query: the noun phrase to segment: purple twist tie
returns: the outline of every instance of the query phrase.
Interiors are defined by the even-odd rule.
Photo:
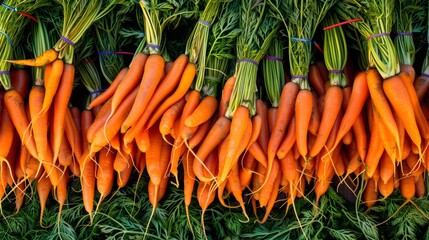
[[[257,66],[259,65],[256,61],[246,58],[241,59],[237,60],[237,63],[244,62],[252,63],[253,64]]]
[[[429,78],[429,74],[423,73],[421,73],[421,77],[422,76]]]
[[[101,90],[97,90],[89,92],[90,95],[92,95],[104,92],[106,89],[99,89]]]
[[[200,19],[200,20],[197,21],[199,22],[206,26],[210,28],[211,26],[211,24],[205,21]]]
[[[61,37],[59,38],[68,44],[73,47],[75,46],[75,43],[74,43],[70,40],[67,38],[63,36],[59,36]]]
[[[291,75],[291,78],[304,79],[309,77],[305,75]]]
[[[327,72],[332,73],[341,73],[344,71],[342,70],[330,70]]]
[[[107,55],[111,54],[126,55],[132,55],[135,54],[131,52],[127,52],[119,51],[118,52],[112,51],[105,51],[103,52],[98,52],[98,55]]]
[[[268,56],[264,56],[264,59],[276,61],[284,62],[284,60],[280,58],[274,56],[270,56],[266,55]]]
[[[386,33],[380,33],[371,35],[368,37],[366,39],[367,42],[371,39],[375,37],[386,36],[390,36],[390,34],[385,32]]]
[[[159,45],[153,44],[146,44],[146,47],[148,47],[156,49],[160,49],[161,47]]]
[[[408,32],[399,32],[398,31],[397,36],[411,36],[412,38],[413,34],[414,33]]]
[[[11,72],[9,71],[0,71],[0,74],[9,74]]]

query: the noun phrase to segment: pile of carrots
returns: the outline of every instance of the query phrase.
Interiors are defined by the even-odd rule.
[[[406,203],[413,203],[412,198],[426,196],[426,171],[429,166],[429,105],[426,98],[429,87],[429,75],[423,72],[418,76],[411,64],[402,64],[396,73],[385,78],[374,65],[358,71],[350,56],[343,71],[348,84],[333,85],[330,79],[331,72],[323,61],[318,60],[307,67],[308,75],[298,77],[308,79],[309,88],[294,81],[298,76],[285,71],[283,84],[276,89],[280,94],[277,104],[269,103],[262,92],[236,106],[233,97],[248,90],[239,88],[241,79],[235,73],[228,76],[216,97],[194,89],[194,82],[201,65],[184,53],[171,61],[155,50],[158,46],[148,42],[144,51],[137,51],[128,67],[124,67],[109,86],[83,109],[69,105],[73,90],[76,69],[74,65],[61,58],[58,50],[51,48],[34,59],[20,60],[9,59],[11,63],[36,67],[45,66],[43,85],[32,85],[29,72],[21,68],[10,72],[11,88],[1,90],[0,133],[0,196],[5,197],[13,192],[16,197],[16,210],[20,209],[24,201],[25,191],[31,182],[35,181],[41,205],[40,224],[48,195],[52,192],[61,209],[67,198],[69,177],[80,178],[84,206],[91,219],[104,199],[111,194],[114,187],[121,188],[129,184],[133,172],[137,172],[139,181],[146,171],[150,179],[147,190],[154,214],[157,205],[170,187],[184,188],[184,202],[187,210],[194,194],[204,212],[216,198],[226,207],[242,207],[243,215],[248,219],[248,204],[256,215],[259,208],[265,208],[265,213],[258,222],[266,222],[279,199],[286,202],[286,212],[297,198],[308,197],[314,191],[316,213],[319,200],[332,184],[335,175],[355,194],[363,190],[363,202],[369,209],[382,197],[387,199],[398,187]],[[269,56],[262,61],[278,61],[286,69],[285,60]],[[234,197],[237,206],[228,205],[226,199]],[[275,0],[265,3],[267,9],[276,5]],[[280,19],[274,32],[283,27]],[[245,63],[258,66],[258,61]]]

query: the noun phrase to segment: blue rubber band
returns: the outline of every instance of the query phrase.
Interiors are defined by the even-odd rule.
[[[101,90],[97,90],[89,92],[90,95],[92,95],[104,92],[106,89],[99,89]]]
[[[237,63],[244,62],[252,63],[253,64],[257,66],[259,65],[256,61],[246,58],[241,59],[237,60]]]
[[[411,36],[412,38],[413,34],[414,33],[408,32],[399,32],[398,31],[397,36]]]
[[[208,27],[211,27],[211,24],[205,21],[200,19],[200,20],[197,21]]]
[[[308,78],[308,76],[302,75],[291,75],[291,78],[303,79]]]
[[[4,31],[0,30],[0,34],[4,35],[9,43],[12,47],[14,46],[13,41],[11,39]]]
[[[13,7],[9,6],[6,4],[2,2],[1,5],[6,8],[13,11],[17,12],[18,11],[16,7]]]
[[[148,47],[156,49],[160,49],[161,47],[159,45],[153,44],[146,44],[146,47]]]
[[[284,60],[280,58],[273,56],[264,56],[264,59],[276,61],[284,62]]]
[[[292,40],[298,41],[311,43],[313,41],[311,39],[307,39],[294,37],[290,37],[291,41]]]
[[[64,41],[68,44],[73,47],[75,46],[75,43],[74,43],[70,40],[67,38],[63,36],[60,36],[60,39]]]

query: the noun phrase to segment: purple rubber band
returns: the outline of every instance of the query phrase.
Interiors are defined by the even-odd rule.
[[[313,41],[311,39],[307,39],[294,37],[290,37],[291,41],[292,40],[298,41],[311,43]]]
[[[200,20],[197,21],[208,27],[211,27],[211,24],[205,21],[200,19]]]
[[[0,74],[10,74],[10,71],[0,71]]]
[[[237,63],[244,62],[252,63],[253,64],[257,66],[259,65],[256,61],[246,58],[241,59],[237,60]]]
[[[380,33],[371,35],[368,37],[366,39],[367,42],[371,39],[375,37],[386,36],[390,36],[390,34],[388,33]]]
[[[414,33],[408,32],[399,32],[398,31],[397,36],[411,36],[412,38],[413,34]]]
[[[341,73],[344,71],[342,70],[330,70],[327,72],[332,73]]]
[[[302,75],[291,75],[291,78],[303,79],[308,78],[308,76]]]
[[[264,56],[264,59],[276,61],[284,62],[284,60],[280,58],[273,56]]]
[[[421,73],[421,77],[422,76],[429,78],[429,74]]]
[[[112,51],[104,51],[102,52],[98,52],[98,55],[107,55],[111,54],[126,55],[133,55],[135,54],[131,52],[127,52],[119,51],[118,52]]]
[[[89,92],[90,95],[92,95],[104,92],[106,89],[99,89],[101,90],[97,90]]]
[[[146,47],[148,47],[156,49],[160,49],[161,47],[159,45],[153,44],[146,44]]]
[[[75,46],[75,43],[74,43],[70,40],[67,38],[63,36],[59,36],[61,37],[59,38],[68,44],[73,47]]]

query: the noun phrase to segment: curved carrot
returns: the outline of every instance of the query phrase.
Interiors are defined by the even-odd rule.
[[[129,113],[124,121],[121,126],[121,133],[124,133],[131,126],[135,123],[145,110],[157,87],[163,76],[165,63],[164,59],[161,55],[155,54],[151,54],[146,61],[144,73],[140,83],[136,97],[133,105]]]
[[[229,101],[232,94],[233,89],[236,81],[236,76],[234,75],[230,77],[229,77],[227,81],[225,83],[222,89],[221,99],[219,104],[218,117],[224,116],[227,110]]]
[[[53,142],[52,147],[54,163],[58,156],[59,151],[63,134],[64,134],[64,127],[66,115],[66,112],[68,108],[68,104],[72,93],[74,80],[75,70],[74,65],[70,64],[65,64],[60,84],[55,95],[53,103],[53,116],[52,123],[53,127],[52,132]]]
[[[50,191],[52,187],[52,185],[48,177],[47,177],[45,173],[36,183],[36,187],[39,199],[40,205],[40,216],[39,220],[40,226],[44,227],[43,226],[43,215],[46,205],[47,200],[49,196]]]
[[[45,89],[45,95],[41,112],[47,112],[51,105],[54,100],[54,97],[59,87],[61,78],[62,78],[63,72],[65,69],[65,65],[62,59],[56,59],[55,61],[45,67],[45,69],[44,82],[43,82]]]
[[[205,122],[209,120],[213,115],[217,109],[218,103],[217,99],[213,96],[207,96],[202,99],[200,103],[194,111],[185,119],[184,124],[189,127],[196,127]]]
[[[87,107],[88,111],[89,110],[96,106],[100,105],[105,102],[109,100],[111,98],[118,87],[118,86],[124,77],[127,73],[129,69],[127,66],[120,71],[112,82],[106,90],[104,91],[94,99],[91,102]]]
[[[56,60],[58,56],[58,52],[53,49],[49,49],[43,53],[35,58],[36,59],[13,60],[6,60],[7,62],[19,65],[22,65],[36,67],[41,67],[46,65]]]
[[[73,119],[70,108],[66,108],[66,116],[64,124],[65,124],[65,134],[71,144],[72,149],[73,153],[78,160],[81,156],[83,152],[81,138],[82,140],[81,131],[79,131],[77,126]]]
[[[262,100],[258,99],[256,101],[256,111],[257,115],[261,116],[261,129],[260,133],[258,137],[258,143],[264,152],[265,153],[267,153],[269,139],[270,135],[268,127],[268,110],[266,105]]]
[[[210,129],[213,123],[212,120],[209,120],[201,124],[193,135],[187,142],[188,148],[191,149],[195,148],[198,145],[203,141]]]
[[[174,92],[166,99],[162,102],[162,103],[153,114],[148,123],[147,128],[150,128],[162,115],[168,108],[183,97],[189,89],[194,79],[196,72],[196,65],[191,63],[188,63],[186,67],[180,80],[179,84]]]
[[[112,101],[110,98],[100,109],[98,113],[93,120],[87,130],[86,138],[88,143],[92,143],[96,133],[100,128],[102,128],[108,119],[108,118],[111,113],[111,105]],[[93,116],[92,112],[88,110]],[[89,113],[85,113],[88,114],[89,116]]]
[[[310,120],[308,130],[311,134],[316,135],[319,130],[321,122],[321,111],[320,113],[317,105],[319,104],[313,104],[312,107],[312,111]],[[313,90],[312,92],[313,98],[313,102],[316,103],[317,101],[317,97],[315,92]]]
[[[170,132],[173,127],[174,123],[179,116],[182,111],[184,106],[185,106],[185,99],[183,98],[177,102],[170,107],[166,111],[163,115],[160,121],[159,128],[160,133],[164,136],[170,133]],[[125,133],[126,137],[127,133]]]

